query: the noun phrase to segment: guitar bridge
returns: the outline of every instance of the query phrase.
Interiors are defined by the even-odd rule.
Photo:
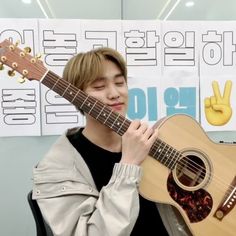
[[[227,189],[227,194],[225,196],[223,200],[217,209],[214,215],[218,220],[222,220],[234,207],[236,203],[236,177],[235,175],[234,179],[231,184],[228,190]]]

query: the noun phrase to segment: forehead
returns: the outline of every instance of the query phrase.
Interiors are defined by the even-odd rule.
[[[103,71],[106,70],[117,70],[121,71],[121,69],[119,65],[113,61],[111,60],[106,59],[102,61],[101,62],[101,66]]]
[[[116,77],[122,75],[122,71],[120,67],[115,63],[111,61],[107,60],[104,60],[101,64],[101,66],[100,71],[99,69],[96,77],[95,80],[100,79],[105,79],[106,77],[108,78],[112,77]]]
[[[116,78],[124,76],[123,73],[121,66],[112,60],[111,60],[107,58],[102,58],[102,60],[98,60],[94,65],[90,65],[90,72],[89,70],[86,76],[86,80],[84,82],[84,89],[88,86],[94,83],[101,82],[107,79]]]

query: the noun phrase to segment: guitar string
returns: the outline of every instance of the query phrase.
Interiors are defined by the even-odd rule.
[[[199,170],[195,167],[198,166],[202,169],[207,170],[201,166],[200,166],[196,163],[187,157],[186,158],[187,160],[193,163],[192,166],[194,168],[197,170]],[[68,84],[65,80],[64,82],[63,78],[61,82],[64,83],[69,86],[71,84]],[[209,177],[213,176],[213,174],[212,176],[210,171],[209,174],[206,172],[208,171],[204,172],[207,173],[205,174],[211,176]],[[229,184],[224,183],[222,182],[224,181],[219,181],[223,184],[227,186]],[[182,158],[179,163],[182,164],[180,163],[184,163],[183,162]],[[61,88],[63,92],[65,88],[63,87],[61,87]],[[71,89],[73,88],[71,85]],[[75,88],[76,90],[74,91],[77,91],[77,89]],[[113,113],[110,114],[113,115]],[[53,76],[52,78],[54,78]],[[60,87],[60,84],[59,85]],[[186,164],[186,161],[185,162]]]
[[[34,64],[30,62],[33,67],[34,65],[34,67],[37,71],[41,73],[44,72],[45,75],[46,71],[48,75],[49,74],[50,75],[51,78],[55,78],[53,77],[51,77],[52,76],[48,73],[48,72],[52,72],[48,70],[43,66],[45,65],[38,63]],[[194,162],[192,163],[193,167],[197,169],[198,168],[194,166],[199,166],[202,170],[202,166],[200,166]],[[14,50],[12,51],[11,52],[11,53],[16,54],[17,57],[19,57],[18,54],[18,52]],[[55,76],[59,79],[60,79],[58,75],[55,74]],[[62,82],[65,82],[67,81],[64,81],[62,78]],[[181,162],[183,162],[182,159],[184,158],[180,159]],[[154,146],[156,146],[155,142],[156,143],[155,141]],[[190,161],[191,162],[192,162],[191,158]],[[23,50],[18,49],[21,51]],[[211,173],[210,171],[209,176]],[[185,158],[188,159],[188,158],[189,157]],[[26,59],[28,60],[27,57]],[[39,66],[36,65],[38,64]],[[167,146],[166,144],[165,146]],[[122,128],[123,130],[123,127]]]
[[[107,122],[110,120],[108,119],[107,118],[106,124],[108,127],[112,127],[114,125],[114,121],[116,120],[118,114],[111,113],[109,118],[112,118],[112,122],[111,123]],[[98,104],[97,103],[97,107],[96,106],[92,109],[90,110],[96,110],[96,115],[97,114],[99,114],[99,113],[101,110],[102,109],[98,107],[99,106],[102,104]],[[197,166],[202,169],[203,169],[201,165]],[[89,100],[88,98],[88,102],[91,103],[94,101],[89,101]],[[86,98],[87,100],[87,96],[85,93]],[[96,108],[97,109],[99,110],[97,112]],[[63,90],[64,92],[64,88],[62,88]],[[200,170],[198,169],[196,168],[196,170]],[[103,103],[102,106],[104,106]],[[165,150],[165,149],[166,148],[162,149]],[[194,167],[197,165],[193,166]],[[62,82],[64,82],[63,80]],[[113,115],[113,119],[112,117]],[[124,117],[123,119],[125,119]]]
[[[189,168],[190,170],[194,170],[192,169],[195,168],[195,170],[198,170],[196,167],[198,165],[199,167],[198,163],[197,165],[196,164],[194,161],[193,163],[196,165],[193,165],[192,166],[194,168]],[[203,174],[205,173],[200,173],[202,174],[198,176],[203,178],[201,179],[203,180],[205,175]],[[185,159],[188,159],[184,162],[186,163],[188,162],[189,164],[189,159],[191,163],[192,161],[192,160],[188,158]],[[110,128],[113,124],[113,121],[112,123],[108,124],[107,124]],[[183,160],[180,161],[182,162],[178,162],[181,164],[183,163]],[[62,87],[62,91],[64,91],[64,87]],[[206,172],[205,172],[207,176],[208,174],[207,170]],[[114,113],[111,113],[111,115],[114,115]],[[200,168],[203,169],[203,168],[201,165]],[[95,110],[96,107],[92,108]],[[98,114],[97,110],[96,113]],[[98,105],[100,105],[99,103]],[[67,86],[67,83],[66,84]],[[100,109],[99,110],[100,112]],[[114,118],[113,119],[114,121]],[[109,122],[109,119],[108,120]],[[183,155],[182,156],[183,158]],[[209,175],[210,177],[210,174]],[[200,178],[199,179],[200,181]]]
[[[51,71],[46,69],[43,65],[42,63],[42,65],[38,64],[38,66],[34,66],[35,69],[40,72],[41,75],[43,71],[45,73],[42,75],[47,74],[43,79],[44,80],[45,78],[49,78],[50,80],[50,78],[54,79],[53,73],[51,76],[49,73],[49,72],[52,73]],[[201,166],[200,166],[193,161],[187,157],[185,158],[188,159],[193,163],[192,166],[197,169],[196,165],[197,167],[198,165],[201,169],[203,167]],[[69,83],[59,77],[58,75],[54,74],[57,78],[57,79],[61,79],[61,82],[66,83],[67,86],[68,84]],[[221,181],[218,181],[223,183],[221,184],[228,186],[228,184],[223,182],[220,178],[219,180]],[[212,175],[211,171],[209,171],[209,175],[207,172],[206,170],[206,172],[211,178],[211,176],[215,176],[214,175]],[[235,188],[230,184],[229,186],[233,188]],[[73,85],[72,84],[71,89],[73,89]],[[79,89],[75,87],[76,91]],[[182,162],[184,161],[181,161],[183,158],[179,160]],[[120,129],[123,130],[123,127]],[[41,66],[42,70],[40,68]],[[75,97],[74,101],[76,99]],[[214,177],[216,177],[217,180],[217,176]]]
[[[58,80],[59,78],[60,80],[59,76],[50,71],[45,68],[43,64],[38,63],[34,64],[31,63],[37,71],[42,72],[42,69],[41,71],[40,66],[43,70],[43,72],[51,72],[47,74],[52,78],[54,78],[53,75],[54,74]],[[12,50],[14,51],[10,51],[14,54],[16,54],[17,57],[18,55],[18,54],[17,50]],[[192,166],[197,169],[197,167],[195,167],[196,165],[197,164],[193,162]],[[67,82],[64,80],[60,81],[63,82]],[[202,170],[202,166],[197,166],[200,167]],[[69,84],[69,85],[65,87],[67,87],[71,85]],[[156,147],[156,144],[153,145]],[[37,68],[37,64],[39,65]],[[113,113],[110,114],[113,115]],[[167,152],[168,154],[168,149]],[[65,84],[67,85],[67,83]],[[192,161],[191,159],[190,161]],[[123,127],[122,128],[123,130]],[[165,148],[164,149],[165,151]],[[186,162],[187,164],[187,161]]]

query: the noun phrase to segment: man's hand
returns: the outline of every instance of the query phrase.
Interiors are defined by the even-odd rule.
[[[122,157],[120,162],[123,163],[140,165],[148,155],[150,149],[153,144],[157,138],[158,136],[158,132],[152,128],[148,127],[148,124],[144,122],[141,122],[137,120],[133,121],[132,121],[128,129],[122,137]]]
[[[226,124],[230,119],[232,115],[232,109],[230,105],[230,97],[231,93],[232,83],[229,79],[225,85],[223,98],[222,96],[221,96],[219,88],[218,82],[214,81],[213,80],[212,85],[214,96],[209,97],[205,98],[204,105],[205,103],[205,113],[207,121],[212,125],[219,126]]]

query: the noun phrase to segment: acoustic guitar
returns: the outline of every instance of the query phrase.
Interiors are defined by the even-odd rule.
[[[236,236],[236,230],[236,145],[224,144],[218,144],[211,141],[198,123],[193,119],[186,115],[174,115],[163,119],[156,123],[155,128],[158,128],[159,136],[151,148],[148,156],[142,164],[143,172],[139,190],[141,195],[150,201],[170,204],[176,208],[182,216],[191,232],[195,236]],[[40,60],[36,57],[32,57],[26,50],[22,50],[8,40],[4,40],[0,45],[0,70],[4,64],[11,68],[10,75],[15,71],[19,72],[23,76],[21,80],[37,80],[84,111],[103,124],[110,128],[118,134],[122,136],[126,131],[130,125],[130,121],[110,108],[94,98],[88,95],[46,68]]]

